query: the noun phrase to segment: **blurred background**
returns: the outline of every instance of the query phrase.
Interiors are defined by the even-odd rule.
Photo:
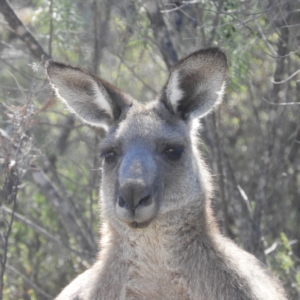
[[[212,172],[216,188],[214,204],[215,213],[223,233],[266,264],[273,273],[281,279],[291,299],[300,298],[300,103],[300,0],[201,0],[197,1],[169,0],[0,0],[0,264],[0,299],[53,299],[65,285],[94,262],[98,250],[99,224],[98,190],[101,177],[101,162],[98,149],[103,133],[74,119],[54,96],[45,75],[44,62],[51,57],[89,70],[129,93],[140,101],[152,100],[162,87],[172,66],[182,57],[200,48],[218,46],[227,53],[229,64],[226,96],[218,111],[203,119],[201,149]]]

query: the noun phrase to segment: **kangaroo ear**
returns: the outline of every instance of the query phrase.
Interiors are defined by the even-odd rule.
[[[130,106],[132,102],[131,97],[125,94],[115,87],[103,80],[94,76],[87,71],[51,60],[47,62],[46,68],[49,79],[58,97],[66,104],[70,111],[76,114],[80,119],[89,124],[101,127],[107,130],[108,126],[118,120],[123,110]]]
[[[188,120],[192,118],[198,118],[203,116],[208,113],[211,109],[221,102],[225,87],[225,80],[227,69],[227,61],[226,56],[222,51],[217,48],[210,48],[197,51],[179,61],[172,71],[168,80],[164,88],[160,99],[171,112],[180,115],[184,120]]]

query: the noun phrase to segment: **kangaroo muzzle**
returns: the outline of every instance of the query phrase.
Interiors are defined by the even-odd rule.
[[[155,194],[155,181],[157,174],[157,168],[151,152],[144,148],[136,148],[136,146],[127,152],[122,161],[119,172],[119,182],[118,195],[116,201],[116,213],[119,219],[134,228],[147,226],[152,219],[157,215],[158,209],[158,203]]]

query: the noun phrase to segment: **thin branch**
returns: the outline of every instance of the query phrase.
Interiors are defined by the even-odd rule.
[[[0,61],[10,67],[13,71],[18,73],[22,76],[29,81],[33,80],[32,79],[32,76],[28,75],[30,74],[25,74],[25,73],[19,70],[5,60],[0,57]]]
[[[40,189],[41,193],[48,199],[49,199],[52,205],[56,210],[62,222],[67,230],[72,233],[79,246],[80,246],[83,252],[88,251],[94,252],[93,246],[91,246],[88,239],[83,233],[81,229],[78,225],[77,221],[71,213],[71,209],[68,204],[61,196],[58,191],[45,173],[37,168],[33,166],[31,174],[34,181]]]
[[[269,104],[276,106],[291,106],[300,105],[300,102],[296,102],[288,103],[284,102],[286,103],[277,103],[269,101],[263,97],[262,96],[262,100],[268,103]]]
[[[48,50],[50,58],[52,55],[52,49],[53,33],[53,0],[50,0],[49,13],[50,17],[50,21],[49,36]]]
[[[249,199],[245,192],[239,184],[237,184],[236,187],[241,197],[244,201],[246,205],[248,213],[249,216],[252,221],[253,218],[252,214],[253,214],[249,200]]]
[[[77,251],[71,248],[58,238],[53,235],[50,233],[44,228],[39,225],[28,219],[22,215],[15,212],[9,208],[5,206],[2,206],[2,210],[11,215],[13,215],[14,213],[15,220],[20,222],[33,229],[36,233],[41,234],[45,238],[50,241],[57,244],[61,247],[65,248],[69,251],[80,257],[82,259],[90,263],[90,257],[85,255],[86,254]]]
[[[216,32],[216,30],[219,24],[220,17],[221,11],[223,7],[224,3],[224,0],[221,0],[218,7],[217,8],[217,12],[214,19],[213,23],[213,27],[210,38],[208,42],[209,47],[210,46],[214,40]]]
[[[12,266],[8,264],[7,265],[7,269],[14,273],[19,277],[20,277],[36,290],[38,292],[42,295],[48,299],[53,299],[54,297],[47,293],[42,289],[35,283],[26,276]]]
[[[7,232],[4,237],[4,246],[3,257],[1,254],[1,264],[0,283],[0,300],[4,299],[3,298],[4,278],[5,271],[7,266],[8,243],[8,240],[10,236],[14,219],[14,216],[16,208],[16,202],[18,190],[18,184],[15,186],[16,190],[14,193],[13,200],[13,207],[12,212],[9,223]]]
[[[267,46],[271,52],[273,56],[273,57],[277,57],[277,54],[275,50],[268,40],[263,31],[256,18],[254,21],[254,22],[256,26],[258,29],[260,36]]]
[[[18,163],[19,159],[18,156],[21,152],[23,139],[20,130],[24,125],[24,121],[26,118],[26,114],[21,121],[13,119],[14,132],[10,141],[9,146],[6,152],[8,154],[6,160],[7,170],[3,186],[1,193],[2,198],[1,203],[3,206],[4,201],[11,196],[13,205],[12,213],[8,225],[8,229],[4,237],[4,246],[3,255],[1,255],[1,261],[0,284],[0,300],[4,299],[3,298],[4,276],[6,268],[8,249],[8,242],[12,229],[17,202],[17,196],[21,179],[20,173],[18,169]],[[12,154],[15,154],[14,160],[14,165],[11,165],[11,158]],[[30,100],[29,98],[25,107],[29,105]],[[15,176],[13,172],[16,172]],[[24,111],[27,112],[27,110]]]
[[[136,78],[137,79],[146,87],[152,92],[156,95],[158,92],[145,82],[134,70],[134,69],[129,66],[120,55],[116,54],[115,54],[128,69]]]
[[[168,5],[175,6],[174,8],[170,9],[161,9],[160,12],[166,14],[164,13],[169,13],[174,12],[178,10],[183,10],[181,9],[188,5],[188,4],[179,5],[177,6],[174,4],[168,4],[170,3],[164,5]]]
[[[5,19],[8,23],[12,30],[27,46],[33,56],[40,61],[41,60],[45,61],[49,59],[51,57],[43,48],[38,42],[29,30],[22,22],[18,17],[10,5],[7,0],[0,0],[0,11],[3,15]]]
[[[47,157],[45,157],[44,164],[45,167],[48,171],[51,176],[51,178],[57,187],[60,191],[63,197],[67,203],[70,209],[70,211],[79,225],[80,229],[80,230],[89,244],[90,248],[90,249],[95,250],[97,249],[97,243],[96,243],[93,235],[92,230],[88,225],[82,213],[77,207],[75,203],[72,198],[68,195],[67,191],[59,178],[55,168],[53,164],[51,162]]]
[[[300,69],[299,69],[287,78],[285,80],[279,81],[275,81],[271,80],[272,83],[275,84],[280,84],[284,83],[288,81],[298,74],[299,72],[300,74]]]
[[[152,30],[156,40],[157,45],[163,57],[168,69],[171,70],[174,65],[178,62],[178,58],[177,53],[172,42],[168,31],[162,15],[160,11],[158,1],[156,0],[146,0],[146,6],[147,14],[150,21]]]
[[[10,72],[8,72],[12,78],[13,78],[22,94],[23,98],[26,99],[26,97],[25,93],[23,89],[14,75]]]
[[[93,3],[92,7],[93,11],[93,18],[94,40],[94,44],[93,63],[92,61],[93,67],[93,73],[96,75],[98,75],[98,67],[100,60],[100,55],[99,51],[100,45],[99,24],[100,20],[99,21],[100,15],[99,8],[99,4],[97,0],[94,0]]]

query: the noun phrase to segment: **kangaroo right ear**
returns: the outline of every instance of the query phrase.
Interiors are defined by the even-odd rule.
[[[164,88],[160,99],[171,112],[178,115],[185,120],[202,117],[205,115],[221,102],[225,87],[225,80],[227,69],[227,61],[226,56],[222,51],[217,48],[201,49],[193,53],[179,61],[172,71],[168,80]]]
[[[118,120],[122,112],[125,108],[130,106],[132,102],[132,98],[107,82],[95,76],[84,70],[51,60],[46,63],[47,73],[52,86],[56,92],[56,95],[66,104],[70,111],[76,114],[82,120],[87,123],[107,130],[109,125]]]

